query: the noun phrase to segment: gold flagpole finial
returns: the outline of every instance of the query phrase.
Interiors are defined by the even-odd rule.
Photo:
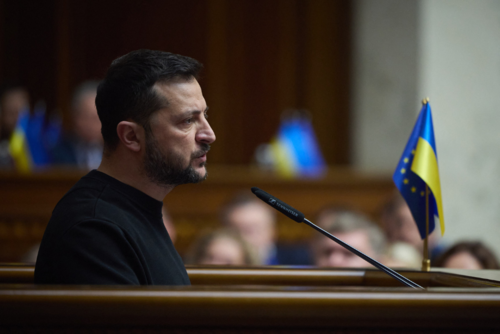
[[[428,97],[427,97],[422,100],[422,104],[424,105],[428,103],[430,102],[428,101],[430,101]]]

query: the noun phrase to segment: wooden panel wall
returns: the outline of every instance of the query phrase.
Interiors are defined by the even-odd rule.
[[[349,164],[349,94],[350,4],[349,0],[237,0],[191,0],[175,1],[153,0],[147,1],[123,0],[119,2],[94,0],[50,0],[40,1],[20,0],[14,1],[0,0],[0,81],[15,79],[24,83],[29,89],[34,101],[44,99],[51,111],[57,108],[67,113],[72,89],[83,80],[101,78],[112,60],[132,50],[140,48],[158,49],[191,56],[205,64],[205,71],[201,82],[210,110],[210,119],[218,138],[211,153],[211,162],[230,164],[251,163],[256,145],[270,141],[278,126],[281,112],[288,108],[304,108],[310,110],[321,147],[329,164]]]

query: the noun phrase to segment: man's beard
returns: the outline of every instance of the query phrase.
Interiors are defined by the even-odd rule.
[[[160,186],[167,187],[190,183],[197,183],[206,179],[208,175],[206,168],[203,176],[196,172],[192,166],[192,161],[209,151],[210,145],[204,143],[200,143],[201,149],[192,154],[187,167],[183,167],[183,157],[174,153],[170,153],[166,155],[162,152],[157,142],[151,133],[146,133],[146,144],[144,164],[144,169],[146,174],[150,181]],[[205,166],[205,161],[199,164],[200,167]]]

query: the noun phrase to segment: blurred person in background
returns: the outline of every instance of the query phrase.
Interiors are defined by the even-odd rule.
[[[239,234],[237,231],[230,229],[219,229],[214,231],[204,234],[195,241],[187,255],[186,260],[186,264],[219,265],[253,265],[257,263],[248,245]]]
[[[12,84],[5,84],[0,90],[0,168],[5,169],[15,168],[14,163],[9,151],[9,141],[16,126],[19,114],[24,109],[29,110],[29,95],[25,88],[20,85]]]
[[[239,232],[244,240],[250,245],[257,258],[258,264],[263,265],[305,265],[310,264],[309,254],[306,247],[278,245],[276,242],[276,212],[260,200],[249,194],[242,194],[235,197],[222,209],[221,220],[224,226],[233,228]]]
[[[318,226],[320,226],[328,232],[360,251],[378,261],[382,261],[385,250],[385,237],[379,227],[370,221],[363,215],[353,211],[343,210],[337,210],[334,208],[327,208],[318,213],[316,221]],[[312,241],[311,247],[315,265],[322,267],[368,267],[372,265],[325,236],[317,233]]]
[[[95,81],[86,81],[77,87],[73,94],[70,113],[71,121],[71,131],[65,134],[53,150],[52,155],[54,164],[59,165],[64,165],[75,166],[81,169],[87,170],[96,169],[99,165],[101,161],[103,150],[103,139],[101,133],[101,123],[98,116],[95,101],[99,82]]]
[[[397,191],[385,205],[382,211],[381,220],[381,224],[386,235],[387,239],[390,244],[401,242],[411,245],[421,254],[423,253],[423,246],[424,242],[421,237],[418,228],[409,208],[404,199]],[[429,237],[429,252],[431,260],[436,258],[443,250],[443,246],[439,243],[440,239],[438,229],[436,229]]]
[[[446,251],[433,263],[433,267],[438,267],[460,269],[470,269],[474,270],[485,269],[500,269],[499,263],[494,253],[480,241],[463,241],[457,243]]]

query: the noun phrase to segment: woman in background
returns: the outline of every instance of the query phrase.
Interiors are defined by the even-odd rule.
[[[186,258],[186,264],[199,264],[222,265],[255,265],[255,257],[251,253],[250,249],[237,232],[230,229],[219,229],[203,235],[194,243]]]
[[[445,252],[438,258],[433,266],[438,267],[461,269],[500,269],[498,261],[496,257],[492,251],[482,243],[478,241],[474,242],[470,241],[464,241],[456,244]]]

